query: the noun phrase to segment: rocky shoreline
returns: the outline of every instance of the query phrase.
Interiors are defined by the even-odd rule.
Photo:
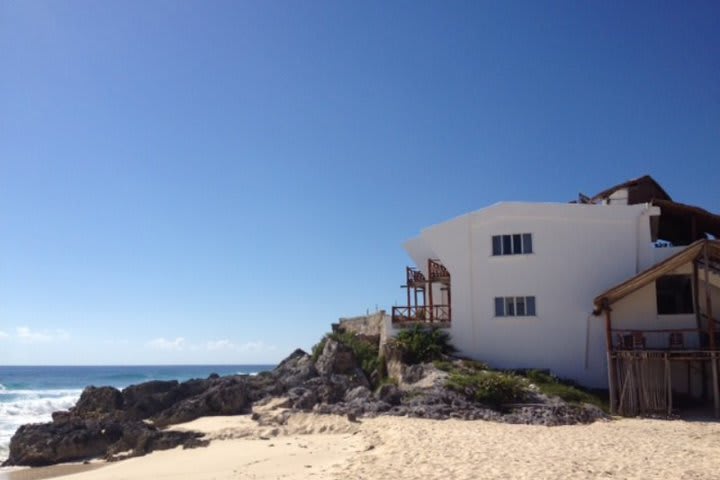
[[[364,416],[390,415],[442,419],[489,420],[503,422],[553,426],[592,422],[607,417],[601,409],[589,404],[571,404],[538,392],[521,404],[493,408],[447,387],[448,374],[429,363],[399,366],[399,373],[393,381],[368,378],[350,347],[329,338],[316,359],[298,348],[272,371],[252,376],[243,375],[182,381],[153,381],[127,387],[121,391],[111,387],[87,387],[74,407],[68,411],[56,412],[51,422],[21,426],[11,440],[9,456],[2,466],[39,466],[101,458],[112,461],[179,446],[191,449],[209,444],[198,432],[174,431],[165,427],[207,416],[250,414],[252,407],[280,397],[289,415],[296,411],[346,415],[352,420]],[[446,362],[463,362],[447,358]]]

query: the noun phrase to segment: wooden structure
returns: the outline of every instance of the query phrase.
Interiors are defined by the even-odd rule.
[[[451,319],[450,273],[438,260],[428,259],[427,269],[428,278],[420,271],[411,267],[406,267],[406,284],[401,286],[407,290],[407,304],[403,306],[392,307],[392,323],[399,326],[418,324],[426,324],[449,328]],[[439,292],[441,296],[440,301],[435,297]]]
[[[613,202],[612,195],[621,190],[627,191],[627,197],[621,200],[625,204],[630,205],[647,203],[661,208],[661,215],[652,219],[651,225],[653,241],[662,240],[677,246],[688,245],[695,241],[705,239],[706,233],[710,233],[716,238],[720,238],[720,217],[699,207],[684,204],[674,201],[666,191],[649,175],[645,176],[616,185],[599,193],[592,197],[580,194],[576,203],[596,204]]]
[[[717,318],[713,313],[712,288],[711,275],[720,275],[720,241],[706,239],[697,241],[675,255],[598,296],[595,300],[595,314],[600,315],[604,313],[611,412],[626,415],[657,413],[671,414],[673,407],[673,383],[672,366],[681,363],[687,367],[689,392],[691,367],[702,373],[702,396],[708,398],[710,388],[716,416],[720,416],[720,393],[718,373],[718,366],[720,339],[718,335],[720,325]],[[613,326],[613,304],[641,288],[687,264],[693,264],[693,298],[697,323],[696,328],[675,328],[621,329]],[[651,336],[666,338],[665,347],[648,348],[646,339]],[[689,349],[687,339],[692,336],[696,336],[695,348]]]

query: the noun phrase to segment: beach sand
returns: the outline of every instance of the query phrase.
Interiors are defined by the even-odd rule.
[[[209,447],[189,450],[175,449],[111,464],[91,471],[60,477],[64,480],[203,479],[423,479],[441,478],[456,479],[720,479],[720,423],[626,419],[577,426],[545,427],[456,420],[439,421],[396,417],[383,417],[352,422],[343,417],[296,414],[283,427],[259,426],[247,417],[222,417],[204,418],[175,428],[203,430],[213,440]]]

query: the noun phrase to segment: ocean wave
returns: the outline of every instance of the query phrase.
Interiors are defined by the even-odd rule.
[[[51,420],[51,414],[56,411],[67,410],[75,404],[80,395],[81,390],[49,390],[45,391],[2,391],[0,398],[0,462],[7,457],[10,438],[22,424],[46,422]],[[16,397],[4,395],[10,393]]]

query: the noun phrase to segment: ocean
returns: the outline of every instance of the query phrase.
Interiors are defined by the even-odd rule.
[[[193,378],[207,378],[212,372],[221,375],[244,374],[254,374],[274,368],[274,365],[193,365],[191,366],[0,366],[0,463],[7,457],[10,438],[21,424],[51,421],[51,412],[68,409],[73,406],[86,386],[113,386],[119,388],[151,380],[177,380],[182,381]]]

